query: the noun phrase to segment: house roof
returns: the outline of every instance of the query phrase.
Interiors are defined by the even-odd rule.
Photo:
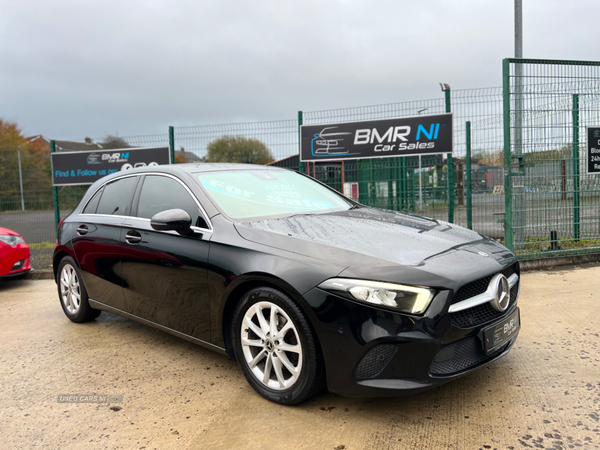
[[[99,150],[103,149],[103,145],[96,143],[91,143],[70,141],[60,140],[55,141],[57,151],[74,151],[95,150]],[[26,138],[29,142],[33,142],[39,140],[43,140],[49,147],[50,143],[50,140],[42,135],[37,135],[30,137]]]
[[[196,154],[192,152],[186,151],[179,151],[174,154],[182,154],[185,158],[186,162],[190,163],[193,162],[200,162],[201,158]]]

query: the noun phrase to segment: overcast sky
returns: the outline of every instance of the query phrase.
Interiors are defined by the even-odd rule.
[[[514,55],[513,0],[214,0],[164,1],[0,0],[0,118],[18,123],[27,135],[41,134],[54,139],[96,138],[115,133],[124,136],[165,133],[168,125],[180,126],[295,118],[298,110],[308,111],[441,97],[439,82],[449,83],[453,89],[501,86],[501,59]],[[524,0],[524,57],[540,58],[600,60],[598,40],[599,0]]]

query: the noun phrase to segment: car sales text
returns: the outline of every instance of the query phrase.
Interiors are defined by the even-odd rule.
[[[396,147],[395,141],[403,141],[398,144],[398,150],[431,149],[435,147],[435,142],[409,142],[408,136],[411,134],[411,126],[397,126],[389,127],[382,136],[376,128],[359,129],[355,131],[354,141],[354,145],[373,144],[379,142],[374,146],[374,151],[379,152],[393,151]],[[419,141],[422,135],[428,139],[437,139],[439,132],[440,123],[432,124],[429,130],[421,125],[417,128],[416,141]]]

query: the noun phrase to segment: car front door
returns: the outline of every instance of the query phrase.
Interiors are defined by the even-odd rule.
[[[130,214],[133,195],[139,178],[135,176],[126,176],[106,184],[97,191],[84,207],[82,212],[77,216],[73,224],[76,228],[75,237],[72,242],[74,252],[81,270],[85,287],[90,298],[97,301],[121,310],[125,310],[125,300],[122,288],[121,267],[121,227],[126,218]]]
[[[156,174],[144,176],[134,200],[136,216],[128,218],[123,225],[122,244],[123,248],[122,265],[123,286],[128,313],[210,343],[210,318],[207,276],[207,265],[211,230],[198,202],[182,181],[172,176]],[[176,208],[186,210],[192,219],[193,234],[184,236],[174,231],[157,231],[150,226],[150,218],[158,212]]]

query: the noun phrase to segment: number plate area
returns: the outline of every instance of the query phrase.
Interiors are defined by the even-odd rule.
[[[507,318],[496,324],[484,329],[483,335],[484,339],[484,349],[487,355],[490,355],[506,345],[510,339],[516,336],[520,328],[520,311],[517,307],[516,311]]]

